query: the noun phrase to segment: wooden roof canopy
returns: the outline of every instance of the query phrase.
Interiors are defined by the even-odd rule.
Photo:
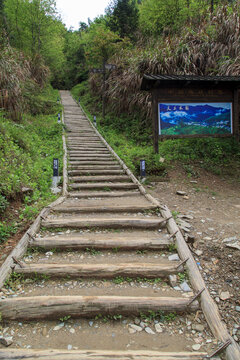
[[[191,86],[195,85],[204,87],[208,85],[212,87],[218,85],[227,86],[233,88],[240,88],[240,76],[209,76],[187,75],[158,75],[144,74],[141,85],[141,90],[147,90],[147,91],[163,87],[182,86],[187,86],[191,85]]]

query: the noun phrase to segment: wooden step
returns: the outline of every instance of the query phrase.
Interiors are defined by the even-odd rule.
[[[111,175],[113,176],[81,176],[69,177],[69,182],[77,182],[81,183],[88,182],[109,182],[126,181],[124,182],[130,181],[128,182],[133,181],[126,175],[121,175],[117,176]]]
[[[158,237],[153,235],[149,238],[141,236],[135,237],[134,234],[122,234],[120,235],[112,234],[110,238],[103,234],[92,234],[96,236],[87,235],[82,236],[72,235],[67,236],[65,235],[50,237],[38,238],[30,241],[29,246],[34,247],[39,247],[47,249],[52,249],[56,248],[64,250],[65,249],[75,249],[77,250],[89,248],[104,249],[111,249],[116,248],[120,250],[159,250],[168,249],[169,245],[173,244],[173,240],[164,238],[162,239]]]
[[[69,187],[72,189],[84,189],[82,190],[89,189],[112,189],[138,189],[138,185],[137,185],[133,183],[111,183],[108,182],[104,183],[77,183],[69,184]]]
[[[63,264],[61,263],[57,264],[49,263],[25,264],[21,263],[21,268],[19,265],[15,265],[14,272],[24,275],[26,277],[31,277],[37,275],[46,275],[52,277],[90,278],[101,279],[111,279],[116,277],[147,278],[151,279],[156,278],[165,278],[170,275],[176,274],[183,271],[183,267],[180,262],[171,262],[162,264],[148,263],[129,263],[109,264],[111,263],[103,264]]]
[[[109,175],[124,174],[124,170],[121,169],[117,170],[96,170],[92,169],[94,170],[69,170],[68,173],[70,175],[78,175],[87,174],[89,178],[90,177],[95,174]]]
[[[120,165],[88,165],[71,165],[70,168],[72,170],[118,170],[122,169]]]
[[[106,213],[113,212],[117,213],[122,212],[131,212],[135,213],[147,211],[152,210],[157,210],[157,206],[153,205],[127,206],[91,206],[69,205],[64,205],[64,203],[62,204],[57,206],[52,209],[53,212],[66,213],[93,213],[91,212],[98,213]]]
[[[140,193],[139,191],[128,190],[130,191],[119,191],[117,190],[113,192],[103,191],[96,191],[98,192],[93,191],[87,192],[89,191],[73,192],[69,191],[68,196],[74,198],[102,198],[121,197],[128,197],[132,196],[134,197],[141,194]]]
[[[103,161],[104,162],[109,161],[107,162],[115,160],[112,156],[107,154],[108,155],[98,155],[100,156],[84,154],[82,155],[69,155],[70,164],[72,162],[79,162],[79,160],[82,164],[84,162],[88,163],[94,161],[95,161],[98,163]]]
[[[0,311],[3,320],[23,320],[54,319],[59,319],[59,317],[70,316],[73,318],[90,317],[97,316],[98,314],[107,315],[121,314],[122,315],[138,315],[141,313],[149,313],[149,311],[160,311],[175,312],[194,311],[198,310],[199,306],[198,302],[194,301],[190,304],[189,298],[177,297],[139,297],[117,296],[40,296],[36,297],[22,297],[1,299],[0,306]]]
[[[90,160],[84,160],[78,159],[74,161],[72,160],[70,160],[69,163],[70,166],[75,165],[73,166],[90,165],[118,165],[119,167],[119,163],[116,160],[112,159],[107,160],[102,159],[94,160],[88,159]]]
[[[60,228],[64,227],[75,228],[123,228],[121,229],[128,228],[133,228],[152,229],[161,228],[166,225],[166,220],[159,218],[150,219],[150,218],[125,217],[119,218],[121,217],[113,218],[87,218],[85,219],[77,217],[66,217],[64,218],[47,218],[46,220],[42,220],[42,226],[48,228]]]
[[[68,351],[63,349],[59,350],[48,349],[44,350],[22,349],[15,349],[10,348],[6,349],[0,349],[0,359],[9,360],[80,360],[203,360],[207,355],[207,353],[201,352],[160,352],[148,350],[128,350],[124,351],[114,350],[74,350]]]

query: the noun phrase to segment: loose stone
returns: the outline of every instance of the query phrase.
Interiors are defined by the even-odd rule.
[[[13,338],[11,337],[0,337],[0,343],[4,345],[6,347],[10,346],[13,342]]]
[[[154,335],[156,333],[149,327],[145,327],[144,331],[145,330],[148,334]]]
[[[156,332],[161,333],[163,332],[163,330],[161,326],[159,325],[161,324],[155,324],[155,328]]]

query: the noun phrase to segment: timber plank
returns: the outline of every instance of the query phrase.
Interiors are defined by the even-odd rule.
[[[196,311],[199,307],[198,301],[194,301],[189,306],[189,298],[177,297],[144,297],[112,296],[39,296],[37,297],[22,297],[2,299],[0,303],[0,310],[3,320],[25,320],[48,319],[59,319],[59,317],[70,316],[73,318],[90,317],[100,314],[107,315],[119,314],[124,315],[137,315],[141,313],[152,311],[169,311],[171,312]]]
[[[151,278],[165,278],[170,275],[176,274],[183,271],[183,268],[180,262],[173,263],[172,261],[168,263],[161,264],[149,263],[128,263],[110,264],[112,263],[104,264],[55,264],[47,263],[27,264],[23,264],[21,268],[18,264],[14,269],[14,271],[28,277],[36,274],[47,275],[51,277],[64,277],[68,276],[72,278],[90,278],[105,279],[114,278],[118,276],[137,278],[135,277]]]
[[[43,360],[202,360],[207,354],[203,352],[161,352],[145,350],[129,350],[125,351],[109,350],[73,350],[69,351],[65,350],[55,350],[51,349],[45,350],[19,349],[0,349],[0,359],[9,360],[36,360],[34,359]]]
[[[163,227],[167,224],[165,220],[155,219],[146,219],[134,217],[134,218],[127,217],[125,218],[99,218],[101,219],[93,218],[83,219],[75,217],[70,217],[68,218],[58,218],[52,219],[50,218],[42,221],[42,226],[48,228],[57,228],[61,227],[78,228],[123,228],[121,229],[128,228],[137,228],[150,229],[150,228],[154,229]]]

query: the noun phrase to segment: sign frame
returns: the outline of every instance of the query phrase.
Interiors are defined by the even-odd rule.
[[[169,136],[173,136],[177,138],[179,137],[206,136],[213,136],[233,135],[233,103],[230,101],[226,102],[200,101],[196,102],[184,101],[175,101],[171,102],[158,102],[158,135],[161,137]],[[208,132],[188,133],[190,134],[184,133],[178,134],[177,132],[174,134],[166,134],[162,133],[162,128],[161,109],[161,105],[170,107],[169,111],[177,111],[177,110],[181,111],[186,112],[186,107],[201,106],[205,106],[211,107],[213,112],[213,108],[217,108],[216,104],[219,105],[218,109],[229,108],[230,113],[230,117],[229,122],[230,131],[212,133]],[[189,126],[194,125],[200,127],[200,121],[197,122],[199,123],[191,124],[188,123]],[[204,126],[203,129],[208,129],[214,128],[211,126]],[[199,112],[199,116],[203,115]],[[183,110],[185,106],[185,111]],[[209,116],[209,118],[214,116]],[[219,126],[219,131],[221,129]],[[216,125],[215,128],[218,128]],[[217,118],[215,114],[216,120]],[[176,108],[179,107],[179,109]],[[176,125],[177,127],[177,122]]]

